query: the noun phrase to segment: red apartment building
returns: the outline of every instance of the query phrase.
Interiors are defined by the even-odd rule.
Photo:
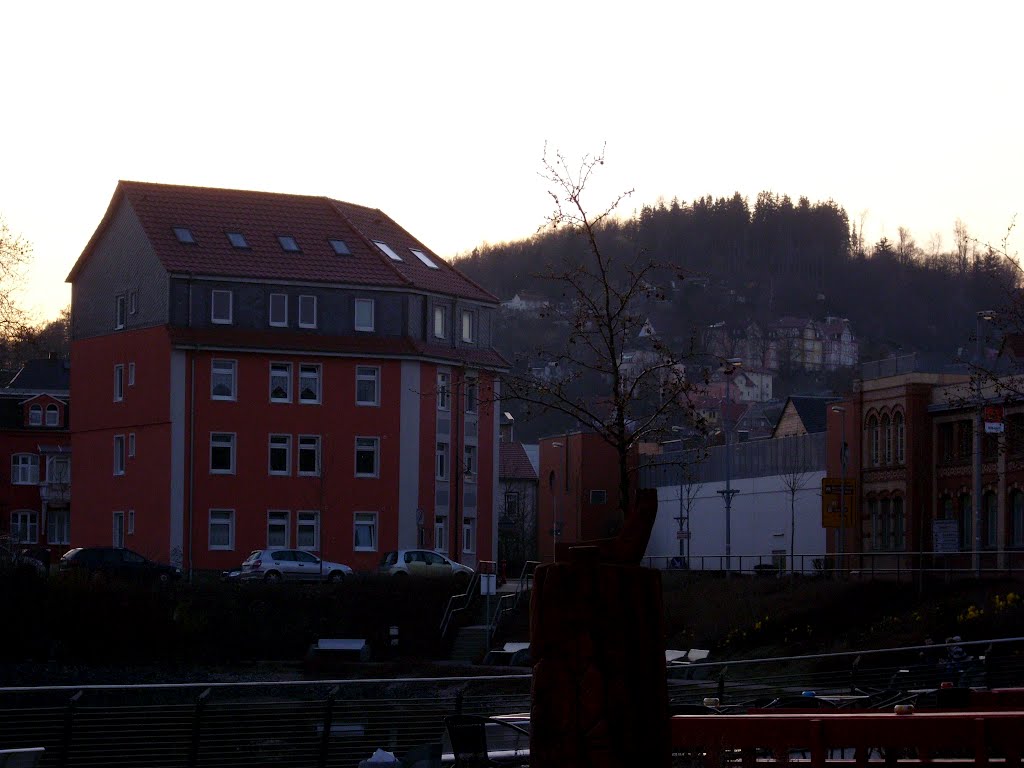
[[[71,465],[69,419],[69,364],[65,359],[29,361],[0,393],[0,446],[9,459],[10,472],[0,483],[0,536],[7,536],[15,546],[46,551],[51,564],[69,548],[71,516]]]
[[[498,458],[498,373],[507,364],[491,345],[497,299],[444,262],[381,211],[326,198],[121,181],[101,222],[67,279],[72,285],[72,385],[77,403],[72,428],[77,516],[70,532],[74,545],[123,545],[191,571],[235,567],[252,549],[268,546],[302,547],[362,570],[375,569],[383,551],[404,547],[431,547],[469,564],[496,557],[495,495]]]

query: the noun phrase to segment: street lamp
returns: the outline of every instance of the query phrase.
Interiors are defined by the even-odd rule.
[[[840,485],[840,516],[838,558],[837,564],[839,573],[842,573],[842,569],[845,550],[845,532],[846,526],[845,503],[845,482],[847,458],[845,428],[846,408],[842,406],[831,406],[831,412],[841,414],[841,434],[840,457],[841,480]]]
[[[976,332],[975,387],[976,401],[973,485],[974,507],[973,516],[974,538],[974,551],[972,555],[972,562],[977,578],[981,576],[981,555],[982,541],[981,524],[982,504],[981,500],[982,486],[982,450],[983,440],[982,391],[980,373],[980,368],[983,362],[982,335],[982,323],[991,321],[995,315],[992,310],[976,311]]]
[[[725,366],[722,371],[726,378],[726,407],[723,413],[723,426],[725,430],[725,489],[717,492],[723,496],[725,503],[726,531],[725,547],[726,569],[726,578],[731,577],[731,506],[732,498],[738,491],[731,490],[731,437],[728,422],[728,413],[731,407],[731,375],[743,364],[739,358],[730,358],[725,361]]]

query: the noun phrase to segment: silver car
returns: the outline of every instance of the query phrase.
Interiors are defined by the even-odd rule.
[[[279,548],[255,549],[241,565],[239,578],[243,580],[259,579],[269,581],[322,581],[339,582],[354,573],[348,565],[324,560],[305,550]]]
[[[379,572],[400,577],[441,578],[451,577],[459,588],[466,586],[474,574],[474,569],[452,560],[436,551],[424,549],[409,549],[386,552],[383,556],[379,568]]]

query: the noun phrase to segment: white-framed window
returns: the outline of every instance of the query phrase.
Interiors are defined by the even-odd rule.
[[[319,476],[321,471],[321,437],[317,435],[298,435],[298,475],[303,476]]]
[[[437,442],[436,447],[436,467],[435,476],[437,480],[447,481],[449,477],[449,444],[446,442]]]
[[[113,439],[113,475],[120,476],[125,474],[125,435],[115,435]]]
[[[134,386],[136,379],[136,365],[133,361],[128,364],[128,386]]]
[[[126,322],[126,296],[122,294],[115,297],[115,330],[120,330],[125,328]]]
[[[235,474],[235,459],[236,435],[232,433],[221,433],[211,432],[210,439],[210,474]]]
[[[377,512],[354,512],[354,551],[377,551]]]
[[[39,478],[39,458],[37,454],[25,453],[14,453],[12,457],[11,468],[11,483],[15,485],[37,485]]]
[[[128,434],[128,445],[127,452],[129,457],[135,457],[136,453],[136,433],[133,432]]]
[[[287,307],[288,301],[288,294],[272,293],[269,299],[269,326],[284,327],[288,325]]]
[[[30,544],[34,544],[38,542],[38,512],[33,510],[16,510],[11,513],[11,521],[10,534],[12,539],[18,543]]]
[[[358,298],[354,300],[354,330],[359,331],[372,332],[375,328],[375,299]]]
[[[355,437],[355,477],[377,477],[379,469],[379,437]]]
[[[270,362],[270,402],[290,403],[292,399],[292,364],[283,362]]]
[[[475,343],[475,338],[474,317],[472,312],[468,310],[462,310],[461,315],[461,321],[462,341],[466,343]]]
[[[477,464],[477,447],[472,445],[465,445],[464,450],[465,478],[467,482],[475,482],[478,469]]]
[[[440,372],[437,375],[437,404],[438,410],[445,411],[449,410],[450,406],[450,373]]]
[[[299,317],[298,319],[299,327],[306,328],[317,328],[317,297],[313,295],[299,295]]]
[[[237,375],[237,364],[235,360],[213,359],[211,365],[211,399],[218,400],[235,400],[237,395],[236,389]]]
[[[41,405],[37,404],[32,404],[29,409],[29,426],[41,426],[43,421],[42,413],[43,414]]]
[[[123,511],[114,511],[112,514],[112,546],[122,548],[125,544],[125,515]]]
[[[70,510],[66,509],[49,509],[47,512],[47,540],[49,544],[70,544]]]
[[[46,426],[54,427],[59,426],[59,410],[56,404],[50,404],[46,406],[45,413],[45,418]]]
[[[290,512],[282,510],[268,510],[267,515],[267,547],[289,547]]]
[[[51,456],[47,458],[46,467],[46,485],[69,486],[71,481],[71,461],[69,456],[64,455],[62,456]]]
[[[476,530],[476,520],[472,518],[466,518],[463,522],[463,536],[462,551],[466,554],[471,554],[475,552]]]
[[[380,368],[375,366],[356,366],[356,405],[376,406],[380,404],[379,393]]]
[[[607,503],[607,491],[604,489],[592,489],[590,492],[590,504],[603,504]]]
[[[129,314],[135,315],[138,311],[138,291],[132,291],[129,295]]]
[[[233,509],[211,509],[209,513],[209,538],[208,549],[213,550],[233,550],[235,535],[235,514]]]
[[[116,402],[122,401],[124,396],[124,365],[119,364],[114,366],[114,389],[113,400]]]
[[[128,510],[127,517],[127,535],[135,535],[135,510]]]
[[[305,404],[319,404],[321,401],[321,366],[318,364],[299,364],[299,402]]]
[[[433,316],[433,334],[435,338],[442,339],[447,338],[448,320],[448,311],[447,307],[441,306],[435,306]]]
[[[903,413],[898,411],[893,415],[893,427],[895,442],[895,449],[896,463],[901,465],[905,463],[905,446],[906,442],[905,425],[905,421]]]
[[[269,447],[268,470],[270,475],[290,475],[291,471],[290,457],[291,451],[291,434],[271,434],[269,437]]]
[[[475,414],[478,409],[478,383],[476,379],[472,378],[467,378],[465,385],[465,410],[467,414]]]
[[[216,289],[211,290],[211,322],[215,324],[231,324],[233,321],[233,294],[231,290]]]
[[[434,550],[442,552],[447,549],[447,541],[446,516],[436,516],[434,526]]]
[[[300,549],[314,551],[319,550],[320,532],[320,515],[319,511],[300,511],[297,513],[296,536],[296,547]]]

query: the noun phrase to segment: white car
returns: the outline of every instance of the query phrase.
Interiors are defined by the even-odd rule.
[[[253,550],[241,566],[239,578],[243,580],[290,581],[322,581],[339,582],[354,573],[349,566],[339,563],[323,560],[310,552],[298,549],[274,548]]]
[[[393,575],[400,578],[409,577],[452,578],[457,587],[465,587],[473,577],[474,569],[452,560],[436,551],[424,549],[408,549],[387,552],[383,555],[379,568],[380,573]]]

